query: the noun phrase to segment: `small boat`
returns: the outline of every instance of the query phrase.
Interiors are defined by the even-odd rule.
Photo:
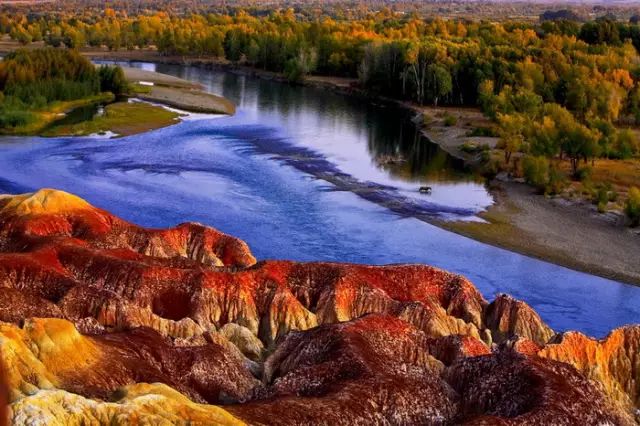
[[[419,192],[425,194],[431,194],[432,192],[432,188],[429,186],[422,186],[419,188]]]

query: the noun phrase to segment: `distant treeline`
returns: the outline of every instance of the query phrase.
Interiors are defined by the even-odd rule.
[[[539,25],[519,22],[500,23],[434,19],[422,19],[412,14],[396,14],[387,9],[356,19],[334,19],[330,17],[300,18],[293,10],[275,11],[266,16],[254,16],[240,11],[232,15],[212,14],[176,17],[163,12],[131,16],[107,8],[102,15],[55,17],[0,16],[0,30],[25,43],[41,40],[52,46],[83,47],[106,47],[113,50],[154,47],[164,55],[210,56],[285,74],[292,80],[299,80],[309,73],[358,78],[360,86],[371,92],[424,104],[479,106],[499,124],[508,152],[525,149],[551,156],[569,156],[575,159],[599,156],[626,157],[637,154],[637,143],[626,134],[618,138],[617,123],[640,122],[640,62],[637,49],[640,45],[640,27],[630,23],[617,23],[606,19],[582,24],[565,20],[547,21]],[[576,149],[568,139],[582,145]]]

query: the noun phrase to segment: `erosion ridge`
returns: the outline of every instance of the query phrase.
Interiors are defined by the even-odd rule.
[[[0,197],[0,347],[13,423],[127,423],[134,421],[155,423],[278,424],[376,424],[632,424],[639,404],[640,362],[640,325],[617,329],[601,342],[575,332],[556,334],[527,304],[503,294],[489,304],[466,278],[432,267],[420,265],[369,266],[320,262],[256,261],[246,243],[208,227],[188,222],[166,230],[140,228],[65,192],[47,189],[30,194]]]

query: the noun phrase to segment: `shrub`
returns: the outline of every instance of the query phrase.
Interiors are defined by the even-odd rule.
[[[444,125],[445,127],[449,127],[453,126],[457,124],[457,118],[454,116],[450,115],[446,115],[444,119]]]
[[[496,132],[492,128],[488,127],[477,127],[467,133],[467,136],[472,137],[493,137],[497,136]]]
[[[591,167],[587,166],[578,169],[575,177],[581,182],[590,180],[592,175],[592,171]]]
[[[640,150],[640,144],[637,139],[635,135],[631,130],[627,129],[623,129],[618,131],[615,138],[615,149],[611,156],[615,158],[626,159],[633,157],[635,155],[637,155]]]
[[[488,163],[491,158],[491,153],[489,149],[483,149],[481,152],[480,159],[482,163]]]
[[[597,206],[597,208],[600,213],[605,213],[607,205],[610,200],[610,185],[603,185],[598,188],[596,193],[595,200],[594,200]]]
[[[522,165],[524,178],[527,183],[534,186],[540,190],[544,190],[549,180],[549,161],[543,157],[525,156],[522,161]]]
[[[472,142],[465,142],[460,146],[460,150],[463,152],[471,154],[486,150],[489,147],[485,145],[487,144],[482,145],[478,145]]]
[[[293,82],[301,82],[304,78],[304,74],[302,69],[298,63],[295,59],[291,59],[285,63],[284,74],[288,81]]]
[[[631,222],[631,226],[636,226],[640,225],[640,190],[636,187],[631,187],[629,191],[627,200],[625,206],[625,212]]]
[[[501,170],[501,162],[493,160],[493,161],[489,158],[483,158],[483,165],[481,169],[481,172],[483,175],[491,178],[496,176]]]
[[[103,92],[111,92],[117,96],[127,93],[130,89],[121,66],[108,66],[104,65],[99,68],[100,90]]]
[[[548,176],[548,180],[547,184],[545,188],[545,194],[553,195],[562,192],[567,185],[567,177],[556,167],[550,164]]]

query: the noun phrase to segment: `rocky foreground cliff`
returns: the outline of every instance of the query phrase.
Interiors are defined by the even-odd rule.
[[[245,242],[196,223],[163,230],[144,229],[124,221],[66,192],[40,189],[37,193],[0,197],[0,350],[9,405],[9,421],[15,424],[364,424],[490,424],[573,425],[634,424],[636,410],[640,405],[640,325],[617,329],[601,342],[575,332],[555,334],[528,305],[503,294],[489,304],[467,279],[432,267],[416,265],[378,267],[331,263],[257,262]]]

